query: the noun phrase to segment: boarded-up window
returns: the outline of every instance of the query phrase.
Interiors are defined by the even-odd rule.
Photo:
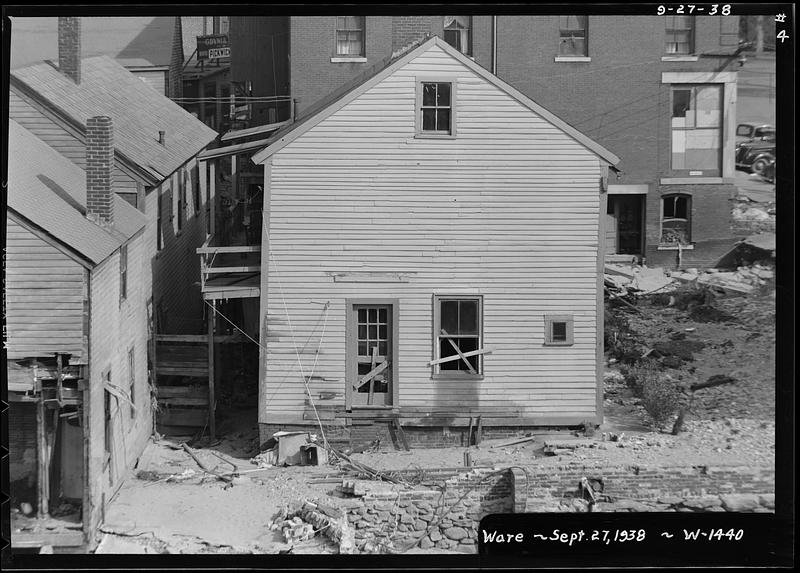
[[[559,55],[568,56],[588,56],[587,26],[588,16],[572,16],[559,16],[559,28],[560,32],[559,49]]]
[[[127,297],[128,271],[127,273],[128,265],[128,250],[127,245],[123,245],[120,249],[120,300],[125,300]]]
[[[449,44],[466,55],[472,55],[472,45],[471,36],[472,20],[472,16],[445,16],[443,29],[444,33],[444,40]]]
[[[691,243],[691,198],[689,195],[677,194],[662,197],[662,229],[660,241],[661,245],[687,245]]]
[[[364,16],[337,16],[336,33],[336,56],[343,56],[363,57],[365,55],[364,44],[365,20]]]
[[[720,173],[722,149],[722,84],[707,85],[672,86],[671,147],[671,165],[673,170],[683,171],[698,170],[704,172],[697,174],[712,175]]]
[[[684,55],[692,54],[694,50],[693,42],[694,36],[694,17],[682,15],[665,16],[666,29],[665,30],[665,53],[669,54]]]
[[[483,374],[482,345],[482,300],[481,296],[469,297],[457,297],[435,296],[434,301],[434,328],[435,338],[434,361],[450,359],[434,365],[434,374],[449,376],[479,376]]]
[[[561,346],[572,345],[574,342],[574,323],[572,315],[545,315],[545,345]]]

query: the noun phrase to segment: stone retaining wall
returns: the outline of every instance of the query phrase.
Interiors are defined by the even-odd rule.
[[[359,504],[348,507],[347,517],[355,532],[355,544],[358,551],[367,553],[399,551],[414,546],[454,550],[473,553],[477,550],[477,530],[481,517],[493,513],[601,511],[605,512],[694,511],[774,512],[774,468],[743,467],[650,467],[626,466],[612,467],[567,465],[546,467],[523,467],[501,470],[478,468],[447,478],[442,489],[371,491],[368,487]],[[591,495],[581,488],[581,482],[592,486],[595,504],[589,501]]]

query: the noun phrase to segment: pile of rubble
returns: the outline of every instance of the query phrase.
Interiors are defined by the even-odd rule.
[[[281,509],[273,518],[269,524],[269,529],[275,531],[281,531],[286,543],[292,545],[309,540],[319,534],[325,537],[337,546],[340,554],[350,554],[355,553],[355,537],[354,532],[348,521],[346,514],[340,510],[311,500],[305,500],[298,504],[288,505]]]

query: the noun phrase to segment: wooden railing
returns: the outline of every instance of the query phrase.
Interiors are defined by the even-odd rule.
[[[207,281],[215,276],[233,273],[256,273],[261,271],[261,245],[218,245],[215,235],[210,235],[203,245],[195,250],[200,255],[201,273],[201,286],[204,290]]]

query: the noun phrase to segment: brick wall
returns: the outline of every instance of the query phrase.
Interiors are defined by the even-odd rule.
[[[67,76],[71,78],[75,83],[80,83],[81,69],[80,63],[81,55],[81,26],[79,17],[58,17],[58,48],[59,70]]]
[[[430,33],[431,33],[431,18],[428,16],[394,16],[392,19],[392,51],[393,53],[404,48]]]
[[[168,76],[168,81],[167,96],[171,98],[181,98],[183,95],[182,82],[182,72],[184,61],[183,37],[181,17],[175,17],[174,28]]]
[[[683,250],[681,254],[683,268],[702,267],[711,265],[729,250],[735,241],[732,218],[732,199],[736,190],[735,185],[723,184],[710,184],[706,185],[657,185],[657,192],[648,200],[646,208],[646,263],[650,266],[658,266],[668,268],[677,268],[677,250],[658,250],[661,231],[661,218],[662,214],[661,197],[667,194],[685,194],[691,197],[692,242],[695,243],[693,250]]]
[[[602,490],[596,485],[599,502],[592,507],[592,511],[614,512],[621,511],[703,511],[774,512],[774,469],[751,467],[612,467],[571,465],[554,467],[525,466],[496,471],[488,468],[478,468],[449,477],[435,476],[443,487],[388,490],[366,484],[364,494],[347,508],[347,519],[355,531],[355,547],[361,553],[377,553],[406,548],[415,544],[424,549],[437,548],[473,553],[477,551],[477,529],[481,518],[491,513],[562,512],[589,511],[589,504],[578,487],[582,479],[587,478],[595,484],[602,482]]]
[[[99,116],[88,118],[86,126],[86,174],[87,196],[87,216],[104,224],[113,224],[114,219],[113,200],[112,194],[114,163],[113,128],[111,117]]]
[[[12,498],[19,502],[26,501],[36,507],[37,459],[37,448],[36,444],[37,436],[36,405],[27,403],[13,402],[9,405],[8,416],[8,448],[10,492]]]

